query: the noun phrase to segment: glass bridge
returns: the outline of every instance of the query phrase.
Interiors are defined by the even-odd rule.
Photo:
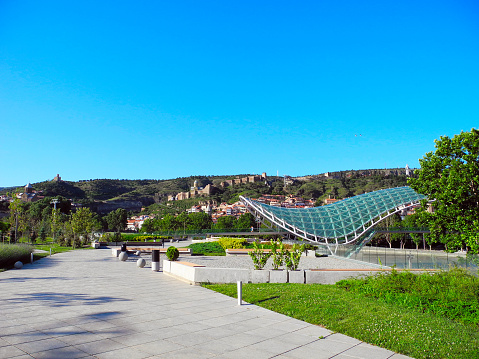
[[[264,223],[268,221],[270,225],[278,227],[288,232],[295,237],[325,245],[336,245],[354,243],[369,237],[374,233],[373,227],[381,221],[395,213],[403,211],[418,204],[427,197],[415,192],[411,187],[400,187],[380,190],[351,197],[328,205],[311,208],[284,208],[271,206],[240,196],[240,200],[244,203],[249,211]]]

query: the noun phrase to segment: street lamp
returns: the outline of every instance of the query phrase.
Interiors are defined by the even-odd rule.
[[[56,216],[56,214],[57,205],[60,201],[56,198],[55,199],[53,199],[50,203],[54,205],[54,211],[55,209],[54,216]],[[55,231],[53,231],[53,243],[55,243]]]

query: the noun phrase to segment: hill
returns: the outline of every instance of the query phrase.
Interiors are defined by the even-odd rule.
[[[163,180],[154,180],[150,179],[140,180],[102,179],[83,180],[78,182],[62,181],[48,181],[31,184],[36,191],[42,191],[44,196],[62,196],[91,207],[101,212],[121,207],[133,210],[138,210],[142,207],[150,206],[167,208],[166,203],[172,211],[178,211],[202,200],[209,200],[219,202],[236,202],[240,195],[254,198],[266,194],[289,194],[316,199],[319,206],[326,197],[343,198],[384,188],[402,186],[407,184],[407,177],[404,169],[375,169],[371,170],[358,170],[344,171],[298,177],[284,177],[268,176],[266,180],[253,183],[244,183],[225,186],[219,184],[227,180],[242,178],[249,175],[211,176],[194,176]],[[203,196],[181,201],[168,202],[168,196],[173,196],[180,192],[189,191],[196,179],[198,186],[203,187],[210,185],[214,186],[214,192],[209,196]],[[19,187],[16,192],[23,192],[23,188]],[[8,191],[3,189],[0,194]]]

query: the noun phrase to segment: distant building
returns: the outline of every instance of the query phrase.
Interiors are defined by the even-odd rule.
[[[249,176],[241,178],[237,177],[236,179],[227,180],[220,183],[220,186],[223,187],[232,186],[247,183],[253,183],[265,181],[267,178],[266,172],[264,172],[260,175],[257,175]]]
[[[325,205],[331,204],[339,201],[339,199],[332,198],[332,197],[330,194],[328,199],[327,197],[324,201]]]
[[[17,194],[17,198],[21,199],[24,202],[34,202],[44,198],[44,196],[40,196],[38,192],[33,189],[32,185],[29,182],[24,188],[24,192],[22,193]]]
[[[62,182],[62,180],[59,174],[58,174],[54,177],[53,182]]]

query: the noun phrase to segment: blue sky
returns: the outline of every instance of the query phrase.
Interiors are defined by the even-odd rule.
[[[479,127],[479,4],[475,1],[175,1],[0,1],[0,188],[52,179],[58,173],[66,180],[102,178],[163,179],[187,176],[250,173],[286,174],[296,176],[339,170],[418,166],[418,159],[434,148],[434,139]]]

